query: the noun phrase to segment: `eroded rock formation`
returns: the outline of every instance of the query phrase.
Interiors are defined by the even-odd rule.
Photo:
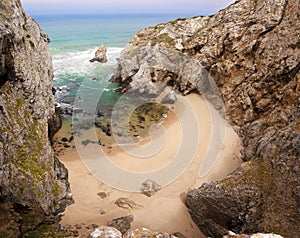
[[[288,237],[299,237],[300,231],[300,136],[299,132],[300,48],[300,10],[299,0],[240,0],[211,17],[196,17],[192,19],[182,19],[148,28],[137,33],[125,49],[119,60],[118,66],[112,79],[121,85],[121,92],[132,90],[141,93],[155,93],[158,82],[172,86],[185,94],[192,92],[202,81],[202,77],[191,81],[194,72],[199,72],[197,66],[178,60],[177,56],[181,54],[200,63],[215,82],[222,96],[226,110],[226,117],[234,126],[243,143],[242,157],[245,162],[238,170],[223,180],[208,183],[188,192],[186,203],[195,222],[207,236],[221,237],[231,230],[237,233],[273,232]],[[171,62],[180,70],[168,71]],[[181,68],[188,68],[184,74],[180,73]],[[165,69],[160,65],[168,65]]]
[[[0,237],[18,237],[19,234],[35,228],[41,223],[52,220],[58,212],[62,211],[70,201],[65,199],[69,189],[67,170],[59,161],[55,159],[48,135],[49,121],[53,121],[54,111],[54,98],[52,94],[52,63],[48,45],[49,39],[38,26],[23,10],[19,0],[2,0],[0,4],[0,123]]]

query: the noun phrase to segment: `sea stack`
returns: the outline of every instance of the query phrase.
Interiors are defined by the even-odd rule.
[[[96,52],[95,53],[94,59],[93,57],[90,61],[90,62],[94,62],[96,61],[102,63],[108,62],[107,61],[107,55],[106,57],[107,47],[105,45],[101,44],[98,48]]]

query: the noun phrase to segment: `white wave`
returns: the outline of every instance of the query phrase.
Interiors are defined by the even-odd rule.
[[[92,63],[89,60],[93,58],[97,48],[94,48],[83,51],[71,52],[59,54],[52,55],[53,61],[55,79],[58,79],[56,75],[68,73],[69,74],[93,75],[93,72],[101,72],[101,67],[107,67],[111,68],[117,64],[117,59],[120,55],[123,49],[119,47],[107,47],[107,57],[108,61],[105,63],[100,63],[96,62]]]

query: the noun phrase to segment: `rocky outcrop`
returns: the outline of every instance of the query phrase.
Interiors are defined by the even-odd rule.
[[[96,51],[95,54],[94,58],[91,59],[90,62],[94,62],[97,61],[101,63],[103,63],[107,62],[107,55],[106,57],[107,47],[105,45],[101,44]]]
[[[52,63],[48,45],[49,39],[32,19],[23,11],[19,0],[2,0],[0,6],[0,127],[0,237],[16,237],[20,234],[35,228],[41,223],[53,220],[58,212],[62,211],[70,201],[65,199],[69,189],[67,170],[59,161],[55,159],[48,135],[48,121],[52,120],[54,113],[54,99],[52,93]]]
[[[212,17],[196,17],[192,19],[181,19],[142,30],[134,37],[124,50],[112,80],[121,85],[121,92],[132,90],[141,93],[157,93],[157,83],[169,85],[186,95],[197,88],[206,93],[207,85],[201,76],[205,74],[194,61],[199,62],[217,85],[225,105],[227,118],[233,125],[243,143],[242,157],[245,162],[240,168],[224,180],[208,183],[188,192],[186,203],[195,222],[207,236],[221,237],[231,230],[237,233],[273,232],[288,237],[299,237],[300,231],[300,170],[299,165],[300,151],[299,116],[300,47],[299,0],[240,0]]]

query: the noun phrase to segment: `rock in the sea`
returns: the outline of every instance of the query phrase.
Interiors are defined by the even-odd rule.
[[[28,230],[32,230],[45,221],[53,221],[58,213],[64,210],[66,206],[73,200],[66,198],[69,191],[68,174],[66,169],[59,161],[55,159],[49,138],[59,127],[59,119],[55,118],[55,109],[52,88],[53,71],[49,47],[49,39],[36,23],[23,10],[19,0],[1,0],[0,7],[0,116],[0,205],[1,209],[0,216],[0,234],[6,234],[5,237],[20,237],[19,232],[23,233]],[[14,235],[10,236],[10,231],[14,231]]]
[[[243,160],[248,161],[226,179],[208,183],[188,192],[186,203],[194,221],[207,236],[220,237],[227,234],[229,230],[240,233],[272,232],[287,237],[300,237],[300,195],[299,191],[300,183],[299,163],[300,153],[299,112],[300,50],[299,37],[300,33],[299,14],[299,0],[240,0],[210,17],[196,17],[192,19],[180,19],[143,30],[136,34],[126,47],[119,59],[112,81],[120,84],[122,92],[133,90],[144,93],[155,94],[164,84],[172,87],[185,95],[197,89],[205,94],[210,87],[206,79],[205,72],[213,79],[224,101],[226,112],[226,117],[234,127],[244,146],[242,153]],[[206,71],[199,71],[199,65],[203,66]],[[218,108],[219,102],[212,104]]]
[[[161,189],[161,185],[157,184],[155,181],[148,179],[146,181],[142,183],[141,190],[142,193],[149,197],[153,196],[157,191]]]
[[[97,61],[101,63],[103,63],[107,62],[107,55],[106,57],[107,47],[105,45],[101,44],[96,51],[95,54],[94,58],[91,59],[90,62],[94,62]]]
[[[98,228],[97,228],[92,232],[90,234],[90,238],[122,238],[122,233],[115,228],[106,226],[102,226]]]
[[[120,231],[123,234],[128,231],[131,227],[131,223],[133,222],[134,218],[134,217],[131,213],[130,215],[114,219],[110,222],[109,221],[108,226],[113,227]]]

